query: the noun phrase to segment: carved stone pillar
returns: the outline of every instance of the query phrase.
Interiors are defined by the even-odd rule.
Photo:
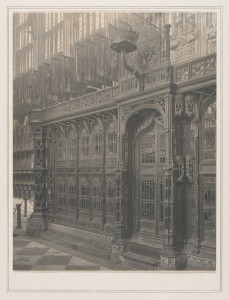
[[[53,221],[55,216],[55,181],[54,183],[55,177],[55,159],[56,155],[55,148],[56,139],[55,135],[55,131],[54,129],[50,127],[47,131],[47,210],[49,218],[49,220]]]
[[[115,236],[114,240],[112,244],[111,253],[111,260],[115,262],[119,262],[123,253],[127,251],[128,246],[127,241],[128,232],[127,231],[127,171],[125,165],[125,135],[121,131],[121,123],[122,119],[120,110],[118,110],[118,121],[117,145],[117,149],[118,161],[117,166],[115,170],[116,190],[116,195],[115,199],[116,203],[115,208],[116,206],[115,213]]]
[[[177,227],[179,215],[177,212],[179,205],[178,191],[177,187],[178,173],[177,164],[175,159],[176,155],[176,133],[174,129],[174,117],[175,113],[174,104],[174,98],[172,95],[168,95],[165,99],[166,103],[166,114],[167,118],[166,122],[165,127],[167,134],[167,146],[168,146],[166,154],[166,166],[164,169],[164,225],[164,241],[163,250],[161,251],[160,262],[161,267],[165,269],[181,269],[185,267],[186,261],[186,257],[181,248],[179,241],[177,237],[180,236],[180,232],[181,228]],[[179,158],[182,164],[183,160]],[[182,173],[182,167],[181,170]]]
[[[193,188],[192,199],[191,198],[192,203],[191,208],[192,206],[191,217],[191,237],[189,241],[188,242],[188,253],[195,255],[199,255],[200,244],[199,229],[200,225],[199,214],[200,207],[199,198],[199,124],[198,120],[194,120],[193,123],[193,148],[194,154],[193,152],[194,160],[192,161],[193,165],[193,175],[192,177],[190,173],[190,179],[192,179]]]
[[[165,37],[164,35],[165,41],[165,55],[166,61],[170,62],[170,30],[171,26],[170,24],[166,24],[164,27],[164,33]]]
[[[188,216],[186,216],[190,218],[190,226],[189,235],[187,243],[187,252],[196,255],[199,253],[199,245],[200,241],[199,232],[199,190],[199,118],[198,105],[196,97],[194,93],[189,93],[185,95],[177,95],[177,101],[182,98],[182,108],[179,112],[179,116],[183,125],[189,130],[189,134],[184,141],[183,150],[183,155],[185,163],[185,173],[186,189],[186,193],[190,193],[187,196],[190,202],[187,212]],[[187,132],[183,134],[188,135]]]
[[[28,235],[37,235],[39,236],[41,232],[45,230],[46,226],[45,218],[46,202],[46,144],[44,128],[40,125],[35,124],[33,128],[34,136],[34,170],[33,168],[34,176],[34,208],[33,212],[27,222],[27,226],[26,231]]]

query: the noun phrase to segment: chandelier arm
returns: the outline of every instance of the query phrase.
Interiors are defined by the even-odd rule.
[[[135,77],[139,80],[141,80],[142,76],[143,75],[139,72],[140,71],[130,65],[127,60],[126,53],[123,51],[121,52],[122,56],[123,64],[124,66],[127,70],[128,71],[133,74],[134,74]]]

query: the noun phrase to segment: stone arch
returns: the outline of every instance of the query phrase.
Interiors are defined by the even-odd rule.
[[[127,112],[122,121],[120,130],[121,135],[125,134],[126,128],[127,123],[134,114],[139,112],[142,111],[150,109],[150,110],[155,111],[155,112],[159,118],[160,115],[162,119],[163,124],[164,122],[165,124],[165,113],[161,106],[159,104],[155,103],[156,104],[147,103],[135,107]]]

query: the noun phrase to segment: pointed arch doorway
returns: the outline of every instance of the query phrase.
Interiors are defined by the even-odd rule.
[[[161,248],[163,243],[163,234],[164,212],[163,206],[164,200],[164,190],[163,167],[165,166],[166,148],[166,137],[161,115],[156,110],[144,110],[136,113],[128,120],[126,130],[126,138],[125,157],[129,176],[128,203],[129,220],[128,225],[130,234],[132,240],[147,241],[157,248]]]

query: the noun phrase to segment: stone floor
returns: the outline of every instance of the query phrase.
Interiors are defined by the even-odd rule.
[[[26,225],[27,219],[32,212],[33,208],[33,202],[28,200],[27,212],[27,216],[24,216],[24,201],[20,199],[14,199],[13,206],[14,213],[13,218],[13,234],[14,232],[13,241],[13,270],[83,270],[110,270],[106,266],[102,266],[97,264],[93,261],[85,259],[79,256],[74,250],[64,246],[58,245],[52,241],[48,241],[44,239],[40,238],[30,237],[26,235]],[[21,204],[21,229],[17,229],[17,219],[16,204]]]
[[[14,234],[13,243],[13,270],[106,270],[107,268],[98,265],[89,261],[80,258],[71,254],[54,248],[48,247],[43,244],[33,240],[26,236]]]

